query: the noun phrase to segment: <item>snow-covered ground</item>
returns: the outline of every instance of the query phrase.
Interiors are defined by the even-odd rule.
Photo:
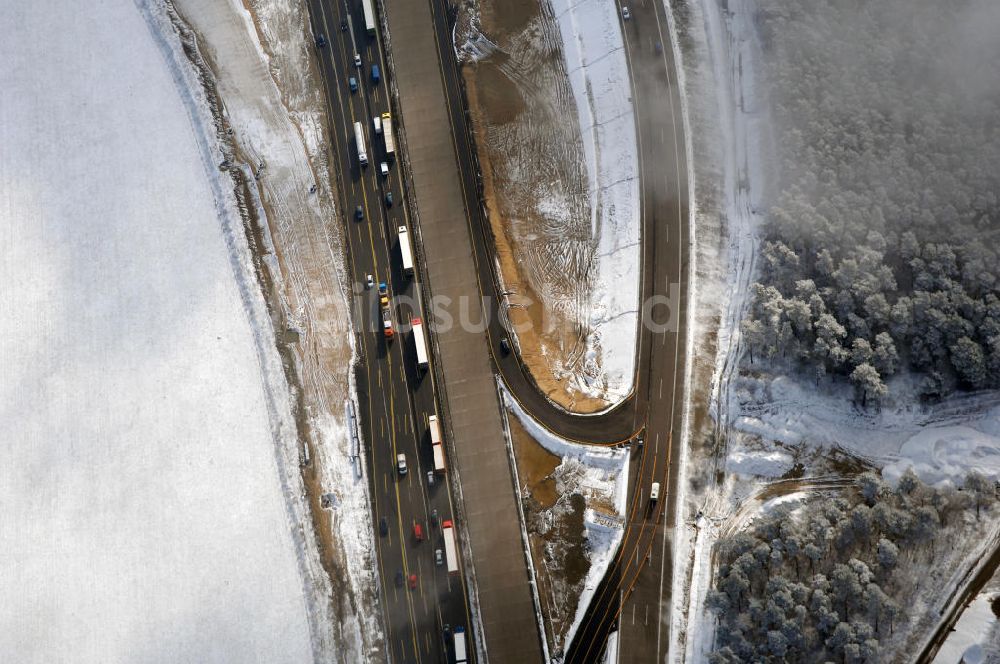
[[[799,384],[785,377],[774,381],[738,374],[741,355],[739,325],[746,311],[750,281],[754,275],[760,218],[758,211],[765,208],[765,190],[774,173],[773,138],[765,93],[754,74],[763,54],[754,22],[757,11],[753,0],[705,0],[682,12],[687,22],[686,46],[697,58],[687,68],[696,75],[688,90],[703,113],[717,112],[721,142],[719,154],[721,187],[717,201],[723,221],[726,249],[715,261],[724,273],[721,288],[710,279],[698,287],[697,308],[723,307],[716,331],[717,347],[710,405],[721,432],[721,466],[728,472],[721,486],[708,479],[690,498],[704,514],[693,529],[678,531],[679,558],[686,559],[686,546],[693,546],[690,575],[675,577],[675,616],[672,637],[680,647],[672,648],[673,661],[700,662],[706,658],[714,636],[702,613],[702,600],[711,580],[710,551],[722,525],[738,512],[739,503],[760,486],[760,477],[775,478],[793,469],[796,449],[819,451],[842,448],[883,468],[890,481],[911,466],[929,483],[954,482],[972,468],[995,477],[1000,465],[1000,432],[996,394],[962,395],[930,408],[912,403],[887,403],[880,413],[861,412],[851,404],[850,388],[814,388],[810,380]],[[704,251],[704,231],[697,239],[699,258],[714,262],[710,251]],[[703,173],[713,166],[699,163],[694,172]],[[698,274],[711,273],[711,268],[701,264]],[[706,91],[705,80],[714,82],[714,90]],[[699,76],[707,65],[712,74]],[[698,97],[712,98],[716,107]],[[704,204],[705,189],[697,198]]]
[[[788,446],[840,447],[883,467],[886,480],[895,480],[910,466],[926,482],[933,484],[948,481],[958,484],[971,469],[992,477],[1000,479],[1000,394],[989,393],[955,396],[932,406],[922,406],[907,398],[885,405],[879,412],[861,411],[851,403],[851,387],[842,385],[820,388],[810,384],[806,387],[787,377],[765,380],[743,376],[733,380],[732,401],[729,407],[735,429],[750,436],[735,436],[736,440],[760,439],[781,442]],[[727,464],[730,470],[766,476],[780,476],[791,467],[792,460],[788,453],[772,448],[763,451],[737,444],[730,449]]]
[[[640,238],[638,150],[628,65],[616,5],[596,0],[540,0],[513,6],[501,0],[478,0],[464,4],[456,26],[456,53],[469,67],[464,68],[484,185],[484,201],[496,239],[496,255],[518,351],[541,388],[557,406],[589,414],[604,410],[625,398],[633,389],[640,289]]]
[[[585,498],[587,505],[583,520],[587,542],[587,555],[590,565],[579,596],[576,612],[571,625],[562,640],[563,645],[570,643],[599,584],[618,549],[622,539],[627,497],[629,453],[624,449],[602,448],[574,443],[558,437],[533,420],[507,391],[501,387],[505,405],[534,440],[546,450],[563,460],[552,475],[558,476],[562,493],[578,493]]]
[[[623,40],[615,3],[598,0],[551,0],[562,38],[563,52],[576,106],[586,160],[592,236],[597,242],[592,291],[589,304],[589,320],[583,321],[589,328],[583,375],[600,375],[599,381],[582,380],[577,383],[585,393],[616,403],[628,395],[633,386],[640,286],[640,231],[638,165],[635,122]]]
[[[998,620],[990,605],[1000,598],[1000,582],[994,581],[993,587],[982,592],[965,608],[953,631],[948,637],[933,660],[933,664],[953,664],[957,662],[968,664],[979,664],[986,661],[987,655],[997,656],[1000,652],[1000,642],[995,642],[994,637],[998,624]]]
[[[326,657],[331,643],[328,614],[319,598],[328,593],[306,520],[291,402],[270,324],[253,272],[230,180],[216,169],[220,152],[203,95],[158,4],[117,0],[87,5],[60,0],[46,3],[5,3],[2,9],[0,132],[0,363],[5,371],[0,396],[5,431],[0,453],[0,660],[23,662],[307,661]]]
[[[338,661],[350,662],[373,658],[381,650],[382,630],[377,601],[374,549],[364,457],[352,418],[354,353],[345,285],[341,226],[329,187],[328,136],[322,85],[316,66],[305,4],[296,0],[219,1],[173,0],[177,10],[198,36],[198,48],[209,64],[235,146],[234,160],[253,176],[247,177],[264,246],[276,323],[296,333],[299,342],[288,345],[298,381],[300,404],[308,420],[304,433],[316,473],[312,493],[334,497],[321,512],[314,494],[315,519],[334,586],[327,600],[332,601],[334,637]]]
[[[760,207],[768,172],[765,163],[769,133],[767,106],[754,83],[753,66],[761,50],[753,26],[754,0],[708,0],[677,7],[671,0],[663,0],[671,20],[671,41],[685,74],[681,82],[689,141],[689,171],[692,177],[694,271],[690,276],[689,361],[693,362],[688,400],[688,408],[706,405],[713,419],[722,422],[723,439],[728,415],[730,383],[740,358],[738,328],[747,306],[747,292],[754,270]],[[671,662],[700,662],[706,658],[714,636],[703,619],[702,602],[712,578],[710,551],[718,535],[714,522],[731,511],[732,481],[716,486],[712,455],[716,452],[710,443],[688,451],[695,456],[681,468],[686,498],[679,500],[674,545],[676,550],[672,597]],[[716,440],[708,417],[690,424],[700,428],[686,434],[685,447],[697,439]],[[748,458],[756,465],[762,462],[760,453]]]
[[[624,448],[602,447],[575,443],[559,437],[542,426],[523,410],[518,402],[505,389],[501,387],[505,403],[508,409],[515,414],[528,433],[547,451],[567,461],[575,460],[587,469],[579,485],[585,495],[600,495],[614,506],[619,516],[624,516],[627,496],[628,451]]]

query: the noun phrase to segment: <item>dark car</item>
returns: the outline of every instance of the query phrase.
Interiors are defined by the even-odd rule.
[[[400,587],[403,586],[405,577],[401,569],[396,572],[395,580],[396,586]]]
[[[433,509],[430,516],[430,521],[432,526],[437,527],[439,522],[438,511],[435,509]]]
[[[323,34],[319,34],[316,38],[316,47],[322,48],[326,46],[327,42],[325,37]]]
[[[364,218],[364,212],[363,207],[359,205],[356,208],[355,213],[355,217],[357,221],[362,221]]]
[[[346,19],[345,19],[341,21],[341,30],[343,31],[347,31],[348,27],[348,23]]]
[[[502,338],[500,343],[501,349],[504,355],[509,355],[511,351],[509,340],[506,338]]]
[[[371,69],[371,76],[373,83],[378,83],[380,79],[380,73],[379,68],[377,64],[372,64]]]
[[[353,93],[357,92],[358,88],[358,84],[355,77],[351,76],[348,80],[349,89]]]
[[[386,536],[388,533],[388,526],[386,517],[381,517],[379,523],[379,531],[382,536]]]
[[[385,198],[385,202],[387,207],[392,207],[393,205],[393,196],[391,191],[390,191],[386,193]]]

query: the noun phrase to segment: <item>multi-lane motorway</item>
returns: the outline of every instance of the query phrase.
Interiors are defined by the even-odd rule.
[[[670,547],[675,518],[683,405],[689,233],[687,165],[677,70],[663,2],[647,0],[629,4],[633,19],[621,22],[629,66],[637,124],[642,194],[644,276],[653,281],[653,294],[666,294],[673,285],[674,323],[664,332],[648,331],[639,356],[641,371],[637,388],[645,402],[645,445],[632,491],[625,536],[619,553],[599,588],[571,647],[566,662],[589,662],[607,639],[607,633],[618,625],[618,662],[662,661],[669,644],[670,595],[673,566]],[[651,506],[648,501],[650,481],[660,481],[667,498]]]
[[[448,575],[446,568],[435,563],[435,549],[444,549],[440,525],[433,525],[432,513],[436,512],[438,524],[455,513],[447,483],[438,475],[432,485],[427,478],[433,464],[427,421],[436,411],[433,372],[418,369],[408,320],[424,316],[420,310],[419,265],[413,277],[402,274],[397,227],[411,225],[397,161],[386,156],[384,139],[375,132],[373,118],[393,110],[388,85],[392,72],[387,71],[381,35],[367,33],[360,0],[334,2],[309,0],[313,34],[323,36],[317,51],[330,108],[332,165],[346,221],[350,276],[355,284],[353,312],[357,333],[356,346],[363,359],[356,374],[360,410],[358,417],[367,440],[366,450],[375,519],[368,525],[374,529],[388,657],[397,662],[439,662],[450,656],[443,626],[462,626],[471,632],[472,622],[462,575]],[[396,331],[391,342],[384,337],[377,293],[377,283],[386,282],[393,297],[392,314]],[[370,165],[359,165],[353,123],[361,122]],[[406,454],[408,472],[401,476],[396,467],[397,454]],[[426,538],[421,542],[413,533],[417,524]],[[388,177],[379,172],[383,160],[389,164]],[[378,65],[380,81],[374,81],[371,65]],[[354,77],[358,90],[351,91],[348,77]],[[376,288],[365,285],[370,274]],[[360,67],[355,64],[355,53],[361,57]],[[363,219],[354,214],[360,206]],[[385,198],[391,191],[392,205]]]
[[[493,363],[516,398],[545,426],[565,437],[591,443],[630,442],[632,457],[627,518],[622,545],[582,622],[566,656],[568,663],[597,660],[612,629],[620,628],[619,661],[657,661],[664,655],[669,635],[668,597],[672,568],[669,533],[673,525],[684,362],[685,278],[687,267],[687,174],[676,72],[663,7],[653,0],[631,5],[633,19],[622,23],[637,120],[641,185],[643,300],[658,296],[666,305],[651,310],[653,325],[640,326],[635,389],[628,399],[606,413],[581,418],[555,407],[540,393],[516,355],[502,352],[503,329],[489,228],[480,203],[472,135],[465,112],[445,0],[416,0],[430,2],[449,107],[479,284],[492,317],[487,336]],[[373,131],[372,118],[392,109],[381,37],[366,32],[360,1],[330,3],[310,0],[314,34],[323,34],[328,45],[318,50],[330,106],[334,157],[347,224],[351,276],[358,285],[354,316],[359,330],[358,347],[364,359],[357,377],[363,427],[368,437],[377,548],[389,655],[398,661],[440,661],[448,656],[442,625],[472,626],[462,576],[450,576],[434,562],[434,550],[441,547],[440,532],[429,524],[434,509],[442,520],[454,514],[447,483],[428,484],[427,471],[432,465],[426,421],[436,410],[433,373],[418,370],[409,331],[398,331],[394,342],[383,339],[376,292],[363,288],[367,275],[389,284],[391,295],[408,297],[392,309],[397,326],[420,313],[419,266],[413,279],[401,273],[396,228],[411,225],[397,163],[390,161],[389,177],[379,175],[379,163],[385,159],[383,142]],[[353,122],[362,122],[370,165],[359,167]],[[406,454],[411,470],[401,478],[394,463],[398,453]],[[648,498],[652,482],[661,482],[661,501],[650,506]],[[413,526],[418,523],[430,538],[422,543],[413,537]],[[372,81],[371,64],[378,64],[382,81]],[[348,90],[350,75],[357,79],[358,92]],[[385,518],[389,534],[379,534],[379,522]],[[408,588],[411,574],[418,576],[416,589]],[[356,220],[352,212],[360,205],[364,219]],[[394,206],[384,203],[387,192],[392,192]],[[361,67],[354,65],[355,52],[361,56]]]
[[[450,112],[461,168],[466,208],[472,218],[472,239],[482,293],[492,313],[488,335],[493,361],[509,390],[535,418],[557,434],[581,442],[603,444],[631,440],[632,459],[626,524],[622,545],[584,618],[566,656],[566,662],[592,662],[602,654],[609,633],[620,626],[619,661],[659,661],[668,645],[670,579],[672,575],[669,532],[674,522],[683,391],[688,247],[688,190],[684,136],[676,69],[663,5],[655,0],[643,0],[630,6],[632,20],[622,22],[637,123],[641,186],[643,302],[658,301],[664,303],[649,309],[650,318],[639,329],[634,392],[609,412],[581,417],[555,407],[537,388],[515,354],[505,354],[500,341],[509,334],[498,311],[503,301],[495,273],[491,232],[479,198],[474,148],[462,100],[459,69],[451,47],[451,32],[445,0],[431,0],[438,37],[443,74],[451,102]],[[661,483],[661,500],[650,507],[648,497],[653,482]]]

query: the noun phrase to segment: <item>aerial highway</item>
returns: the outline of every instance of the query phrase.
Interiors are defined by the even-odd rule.
[[[511,392],[531,415],[557,435],[587,444],[629,444],[632,453],[626,526],[622,544],[566,655],[566,662],[594,662],[604,650],[609,632],[620,628],[619,661],[654,661],[664,655],[669,635],[668,595],[672,570],[669,533],[674,524],[684,364],[686,270],[688,261],[687,174],[676,74],[663,8],[654,3],[632,6],[633,20],[623,24],[637,118],[641,187],[643,300],[657,295],[678,306],[653,310],[654,325],[639,327],[634,391],[627,399],[602,414],[582,416],[562,410],[541,393],[515,353],[504,353],[500,341],[510,334],[504,327],[490,231],[481,202],[472,131],[468,124],[445,0],[429,0],[448,103],[479,286],[491,319],[486,335],[493,364]],[[355,314],[359,329],[358,347],[365,360],[357,376],[362,423],[368,446],[387,643],[393,659],[434,662],[448,651],[441,627],[473,624],[461,575],[451,576],[435,566],[434,555],[440,536],[429,524],[432,509],[444,520],[455,514],[446,482],[428,486],[425,472],[434,466],[426,423],[437,411],[433,372],[418,369],[411,334],[400,324],[422,314],[419,305],[402,304],[391,311],[398,329],[392,342],[384,338],[377,294],[362,288]],[[341,207],[346,215],[352,278],[362,286],[370,273],[374,283],[385,282],[390,293],[420,303],[419,266],[412,278],[403,273],[397,237],[398,226],[412,227],[397,163],[384,155],[384,140],[374,134],[372,118],[393,110],[385,80],[390,77],[377,28],[370,36],[360,2],[328,4],[310,1],[314,32],[327,42],[318,51],[330,105],[335,162],[340,170]],[[355,122],[361,123],[368,166],[359,165]],[[401,477],[395,461],[402,452],[412,468]],[[430,539],[422,543],[413,536],[413,525],[420,524]],[[653,482],[662,484],[660,501],[648,502]],[[373,82],[370,65],[378,64],[381,81]],[[410,574],[417,574],[417,589],[409,590]],[[380,174],[382,160],[390,165],[387,178]],[[379,534],[383,517],[389,534]]]
[[[655,297],[677,304],[674,311],[661,307],[652,309],[652,325],[640,325],[637,348],[635,387],[630,397],[602,414],[581,416],[569,413],[552,403],[538,389],[515,353],[506,354],[500,343],[508,334],[499,311],[503,300],[495,267],[490,229],[481,200],[472,130],[467,120],[458,63],[452,47],[446,0],[431,0],[443,73],[451,104],[450,113],[459,158],[480,286],[486,304],[492,307],[488,334],[493,361],[509,390],[535,419],[558,435],[579,442],[597,444],[629,443],[632,453],[625,532],[619,552],[597,592],[566,655],[566,662],[593,662],[603,652],[609,633],[620,626],[619,661],[660,661],[669,642],[669,593],[672,574],[669,533],[674,523],[685,365],[686,299],[689,236],[687,164],[677,76],[664,9],[659,2],[646,2],[630,6],[633,18],[622,23],[637,118],[642,216],[642,301]],[[653,482],[661,483],[661,499],[650,506],[649,497]]]
[[[369,527],[374,528],[388,660],[403,662],[440,662],[454,656],[453,644],[444,627],[463,628],[470,637],[473,625],[462,573],[449,574],[443,525],[448,521],[460,529],[445,476],[436,472],[429,422],[438,415],[433,372],[418,365],[416,345],[409,321],[423,317],[419,284],[420,265],[404,271],[399,228],[412,229],[397,154],[389,154],[387,138],[393,112],[388,83],[393,73],[387,70],[377,16],[359,0],[333,3],[309,0],[310,15],[329,108],[333,185],[339,195],[349,253],[349,276],[354,284],[353,312],[357,337],[355,346],[362,359],[355,374],[360,410],[358,417],[364,438],[374,517]],[[379,284],[384,283],[390,306],[380,305]],[[386,337],[384,311],[388,311],[393,337]],[[406,474],[398,467],[399,454],[405,456]],[[363,152],[368,164],[359,162]]]

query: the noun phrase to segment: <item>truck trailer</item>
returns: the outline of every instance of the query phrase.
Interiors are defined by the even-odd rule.
[[[365,142],[363,128],[361,122],[357,121],[354,124],[354,130],[358,156],[358,159],[361,166],[367,165],[368,161],[365,145]]]
[[[434,466],[434,472],[439,473],[445,473],[447,469],[445,459],[444,449],[442,444],[439,443],[432,446]]]
[[[465,664],[468,662],[466,644],[466,636],[464,628],[460,626],[455,626],[453,633],[453,640],[455,655],[455,664]]]
[[[442,531],[444,539],[447,569],[450,574],[457,574],[459,570],[456,543],[453,523],[450,519],[442,522]]]
[[[386,154],[391,159],[394,154],[394,141],[393,124],[391,114],[387,112],[382,114],[382,130]]]
[[[426,369],[428,364],[427,348],[425,335],[422,322],[420,318],[416,317],[411,319],[412,333],[416,352],[418,369]]]
[[[440,431],[440,424],[436,415],[428,415],[428,427],[431,443],[433,445],[442,444],[442,439]]]
[[[363,12],[366,30],[370,36],[374,36],[376,29],[374,9],[373,4],[373,0],[362,0],[363,8]]]
[[[403,271],[406,276],[413,276],[414,268],[411,246],[407,229],[405,225],[400,225],[398,229],[399,246]]]

